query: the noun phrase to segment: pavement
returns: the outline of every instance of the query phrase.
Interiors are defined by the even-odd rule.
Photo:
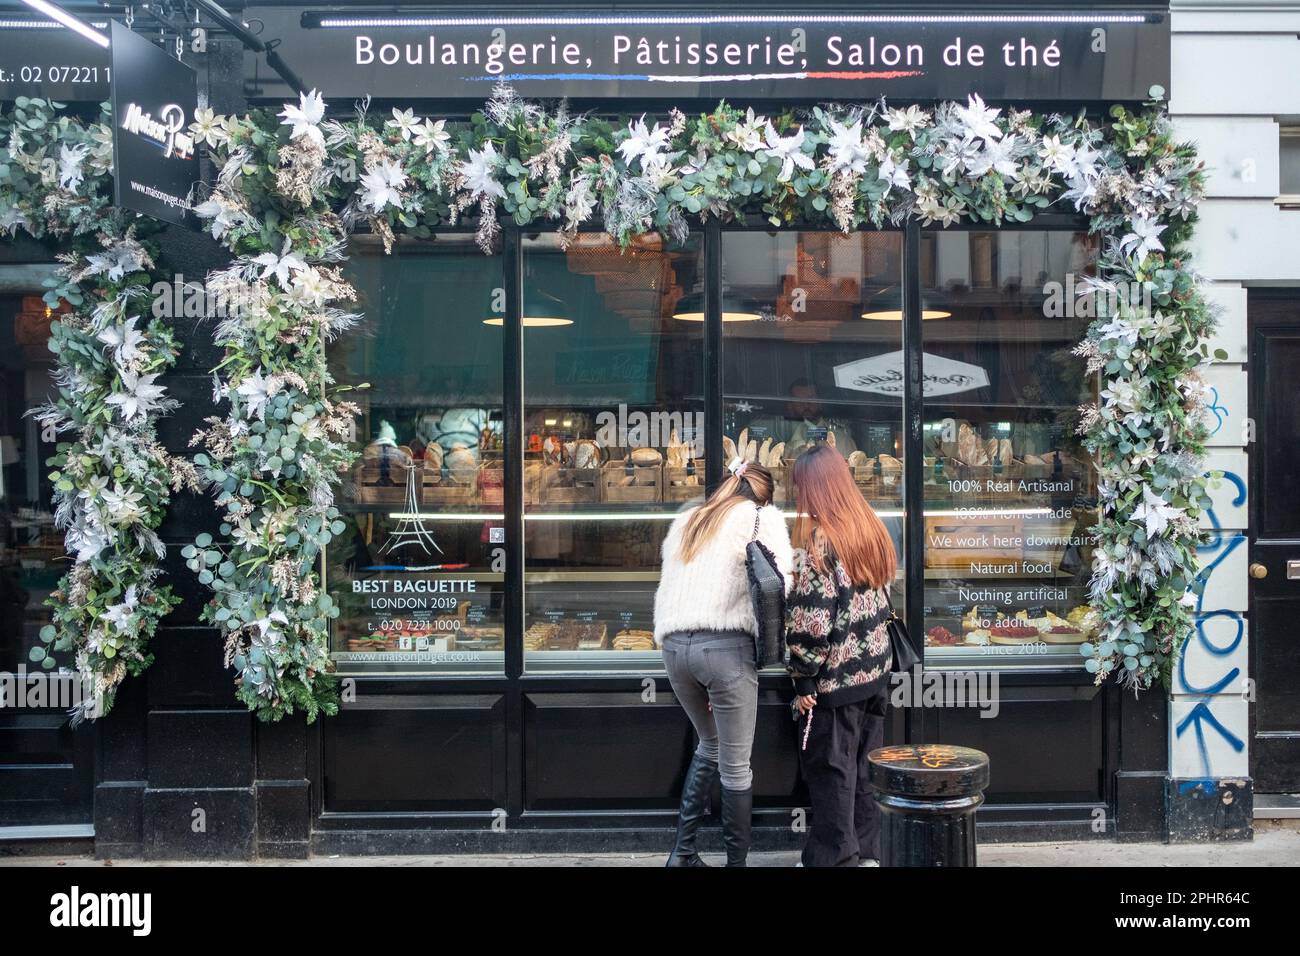
[[[985,844],[978,848],[978,862],[981,867],[1229,867],[1300,866],[1300,825],[1295,821],[1258,820],[1252,842],[1182,844],[1081,842]],[[609,853],[605,854],[495,854],[380,856],[319,856],[306,860],[212,861],[182,861],[165,865],[217,867],[265,866],[280,867],[588,867],[662,867],[664,854]],[[159,861],[125,860],[96,860],[88,856],[21,856],[0,859],[0,866],[138,867],[160,865]],[[751,853],[749,865],[765,867],[793,867],[799,856],[793,852]],[[704,859],[717,866],[723,860],[708,853]]]

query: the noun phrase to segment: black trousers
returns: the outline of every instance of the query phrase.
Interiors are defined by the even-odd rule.
[[[857,866],[861,859],[880,859],[880,814],[868,776],[867,753],[883,745],[885,715],[888,701],[883,691],[873,697],[839,706],[818,706],[814,708],[806,748],[799,751],[802,774],[811,798],[811,820],[809,836],[801,856],[804,867]],[[807,716],[798,723],[801,744]]]

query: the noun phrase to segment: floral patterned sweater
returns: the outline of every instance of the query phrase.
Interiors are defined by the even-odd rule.
[[[805,549],[794,551],[793,584],[787,603],[786,640],[789,652],[787,665],[798,695],[816,694],[820,706],[836,706],[864,699],[884,689],[889,673],[891,650],[886,625],[891,613],[886,592],[865,586],[855,587],[843,565],[831,553],[826,560],[831,573],[822,574],[813,566]]]

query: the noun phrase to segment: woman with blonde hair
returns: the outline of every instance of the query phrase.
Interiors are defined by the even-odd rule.
[[[803,718],[799,759],[812,807],[811,827],[802,858],[803,866],[879,865],[879,812],[868,778],[867,753],[882,745],[891,657],[887,623],[892,612],[888,594],[898,560],[890,533],[862,496],[843,457],[832,447],[820,444],[800,455],[791,470],[798,515],[795,526],[794,583],[787,601],[788,669],[794,682],[795,704]]]
[[[696,834],[708,811],[708,801],[714,780],[721,776],[723,834],[728,866],[744,866],[749,848],[752,805],[752,775],[750,764],[757,712],[756,622],[749,589],[746,555],[747,544],[755,538],[770,550],[789,590],[792,552],[783,514],[771,503],[774,485],[771,472],[756,463],[736,459],[728,465],[730,475],[704,503],[675,517],[663,543],[660,581],[655,598],[655,640],[661,647],[673,692],[691,720],[699,741],[686,774],[678,818],[676,844],[667,862],[669,867],[706,865],[696,852]]]

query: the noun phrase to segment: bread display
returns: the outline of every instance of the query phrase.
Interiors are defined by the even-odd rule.
[[[628,456],[632,463],[636,465],[658,465],[662,463],[664,456],[660,451],[654,448],[647,447],[633,448]]]

